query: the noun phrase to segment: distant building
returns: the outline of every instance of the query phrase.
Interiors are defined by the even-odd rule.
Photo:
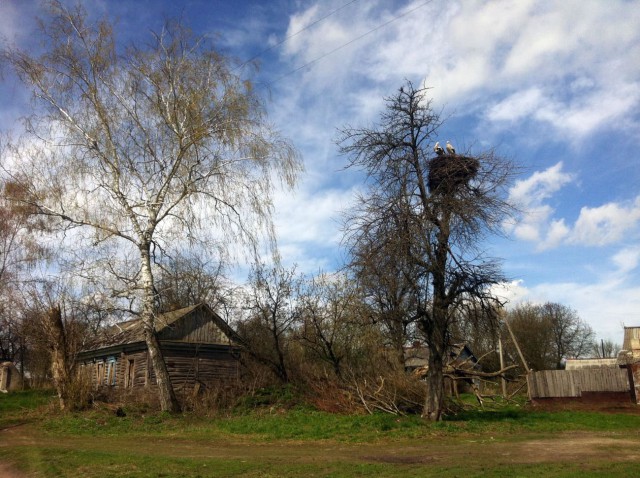
[[[589,359],[567,359],[565,365],[565,370],[595,369],[602,368],[618,368],[618,363],[616,358],[611,358],[597,359],[591,358]]]
[[[465,344],[451,344],[448,355],[443,370],[445,377],[445,389],[454,396],[461,392],[465,392],[474,387],[479,387],[480,381],[470,377],[465,374],[463,379],[459,380],[454,380],[446,376],[460,376],[460,371],[482,371],[482,368],[477,359],[469,347]],[[419,377],[426,377],[428,370],[429,350],[427,346],[415,342],[412,346],[404,348],[405,370]]]
[[[624,338],[622,350],[618,354],[617,362],[620,367],[627,370],[633,398],[636,403],[640,405],[640,326],[624,327]]]
[[[527,378],[530,397],[534,400],[555,399],[561,399],[600,402],[629,402],[629,396],[636,403],[640,403],[640,327],[625,327],[623,349],[616,358],[598,359],[567,359],[565,370],[548,370],[528,373]]]
[[[5,393],[16,390],[21,390],[23,387],[22,377],[19,370],[18,370],[13,362],[9,361],[0,361],[0,392]]]

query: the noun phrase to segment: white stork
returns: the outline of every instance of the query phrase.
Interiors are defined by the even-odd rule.
[[[449,155],[455,155],[455,147],[454,149],[453,144],[452,146],[448,140],[446,144],[446,149]]]
[[[444,151],[444,149],[440,146],[439,142],[436,142],[434,148],[434,152],[439,156],[443,155]]]

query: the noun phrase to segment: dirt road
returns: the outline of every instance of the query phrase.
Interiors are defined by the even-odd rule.
[[[590,462],[614,463],[619,462],[640,462],[640,433],[627,434],[615,432],[565,432],[546,435],[512,436],[507,439],[483,436],[479,438],[472,435],[441,439],[414,440],[400,439],[369,443],[345,443],[330,441],[300,441],[284,440],[258,443],[242,438],[207,440],[184,439],[178,436],[157,436],[143,440],[109,435],[94,441],[85,437],[57,437],[45,435],[27,425],[0,430],[0,453],[3,447],[34,447],[61,450],[99,450],[105,453],[136,449],[136,454],[152,457],[157,456],[199,460],[218,458],[231,461],[250,461],[268,464],[279,462],[301,465],[335,463],[370,463],[445,467],[453,463],[472,463],[490,469],[495,466],[555,463],[579,464]],[[0,464],[0,478],[27,478],[17,472],[12,463]]]

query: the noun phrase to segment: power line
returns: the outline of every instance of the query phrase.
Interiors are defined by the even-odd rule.
[[[303,65],[286,73],[275,80],[271,82],[267,83],[267,87],[276,83],[290,75],[308,67],[346,47],[358,41],[368,35],[387,26],[392,23],[408,15],[432,2],[434,0],[428,0],[414,8],[409,10],[402,14],[397,16],[386,22],[343,44],[326,53]]]
[[[331,16],[350,5],[354,3],[359,0],[351,0],[351,1],[330,12],[324,16],[311,23],[305,27],[288,36],[279,42],[261,51],[255,55],[238,66],[237,69],[241,68],[264,54],[280,46],[285,43],[292,38],[314,26],[327,18]]]

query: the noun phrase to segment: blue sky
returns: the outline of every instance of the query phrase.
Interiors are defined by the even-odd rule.
[[[640,325],[640,20],[640,1],[565,0],[561,1],[331,0],[217,1],[213,0],[131,1],[90,0],[82,2],[92,15],[108,14],[116,20],[119,37],[144,39],[150,29],[160,28],[163,17],[180,15],[198,32],[213,37],[222,51],[245,61],[258,55],[259,71],[241,70],[265,95],[270,119],[301,151],[307,170],[295,192],[276,193],[277,227],[283,260],[305,272],[330,271],[341,265],[339,212],[348,206],[362,183],[356,171],[344,171],[345,158],[339,156],[334,142],[339,126],[371,126],[383,108],[383,98],[393,93],[406,80],[430,87],[434,103],[447,119],[437,138],[463,148],[481,150],[490,147],[524,167],[510,194],[523,212],[514,223],[505,225],[505,238],[490,238],[486,250],[504,260],[504,271],[512,281],[503,292],[511,301],[557,301],[574,308],[602,338],[622,342],[622,325]],[[0,1],[0,35],[20,45],[29,45],[40,2],[25,0]],[[0,88],[0,120],[3,130],[9,128],[28,106],[28,98],[8,74]]]

